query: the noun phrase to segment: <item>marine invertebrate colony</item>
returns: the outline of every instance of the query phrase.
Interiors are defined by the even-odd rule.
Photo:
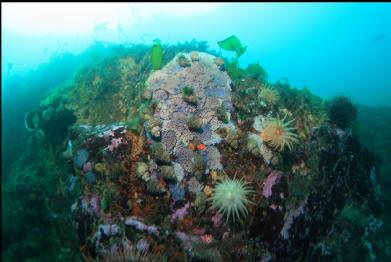
[[[153,117],[159,120],[161,124],[161,143],[165,146],[165,150],[158,151],[163,153],[163,151],[172,156],[172,160],[177,162],[188,173],[193,173],[193,164],[195,160],[194,152],[188,148],[189,145],[193,139],[197,139],[206,147],[196,150],[203,152],[202,156],[206,162],[206,168],[199,160],[197,168],[198,175],[203,175],[207,169],[222,169],[221,158],[219,150],[216,146],[222,140],[217,132],[219,128],[231,126],[230,120],[227,115],[233,110],[231,99],[231,81],[228,75],[225,71],[221,71],[218,66],[214,64],[215,56],[200,51],[198,54],[199,63],[191,63],[190,66],[182,67],[178,65],[179,56],[191,57],[186,53],[182,53],[178,55],[170,62],[161,69],[151,74],[146,83],[147,88],[152,91],[152,96],[156,103],[154,110]],[[226,119],[221,120],[214,109],[219,107],[223,109]],[[152,155],[156,160],[159,154],[153,154],[154,150],[152,145]],[[165,161],[158,164],[168,164],[169,161]],[[166,160],[171,160],[167,155]],[[211,149],[212,155],[208,154]]]
[[[80,75],[72,94],[60,92],[55,100],[26,115],[28,128],[34,130],[29,135],[28,154],[15,164],[5,191],[8,205],[5,210],[11,210],[4,220],[19,222],[6,229],[6,239],[10,239],[3,253],[6,261],[32,260],[38,253],[48,261],[77,261],[80,256],[89,261],[151,261],[146,254],[153,253],[156,261],[174,260],[178,261],[271,260],[327,260],[330,256],[348,260],[359,259],[370,253],[385,250],[387,242],[380,235],[383,204],[377,181],[381,178],[375,165],[376,158],[348,131],[341,130],[336,118],[329,117],[331,124],[326,120],[326,104],[308,91],[293,89],[284,82],[267,86],[266,74],[258,63],[250,65],[244,70],[227,62],[224,70],[224,60],[198,50],[197,56],[189,56],[191,49],[186,43],[179,48],[165,45],[164,61],[172,61],[152,71],[150,46],[137,45],[134,51],[119,46],[114,48],[113,58],[107,57],[101,69],[94,66],[91,73]],[[57,143],[45,136],[55,127],[58,112],[76,110],[77,121]],[[56,244],[51,249],[61,251],[45,253],[39,250],[48,242]],[[275,137],[284,138],[290,131],[292,137],[287,144],[274,142]],[[49,239],[36,232],[37,223],[55,227],[41,230]],[[66,146],[67,151],[61,164],[57,156]],[[188,66],[180,66],[178,53],[184,56]],[[286,153],[291,143],[295,154],[280,154],[279,149]],[[61,227],[49,222],[60,216]],[[93,104],[88,103],[90,92],[92,98],[99,96]],[[52,241],[60,233],[65,241]],[[376,260],[387,261],[386,256],[376,255]],[[343,106],[339,105],[336,112],[338,117]],[[69,90],[66,83],[60,90]],[[23,219],[14,219],[19,212]],[[17,195],[19,201],[11,201]],[[57,132],[51,132],[54,139]]]
[[[279,171],[275,170],[271,172],[269,176],[265,179],[264,184],[262,191],[262,195],[267,198],[271,196],[272,196],[272,189],[275,184],[279,181],[282,175],[283,174]]]
[[[246,205],[252,202],[248,199],[248,195],[253,192],[253,191],[243,179],[226,179],[218,184],[214,189],[211,197],[209,200],[213,202],[211,208],[216,210],[225,216],[227,222],[230,218],[234,221],[240,218],[241,215],[246,216],[248,213]]]
[[[188,188],[189,192],[194,193],[192,194],[197,194],[197,193],[202,191],[204,187],[203,184],[199,183],[197,179],[194,177],[192,177],[188,182]]]
[[[271,118],[265,121],[264,125],[263,123],[264,128],[261,133],[261,137],[264,141],[269,142],[271,146],[275,149],[279,151],[283,151],[287,147],[291,150],[293,145],[298,139],[298,135],[292,132],[295,128],[289,126],[295,119],[285,122],[286,115],[283,119],[278,118]]]

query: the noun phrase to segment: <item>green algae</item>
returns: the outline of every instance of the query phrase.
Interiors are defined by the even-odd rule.
[[[163,62],[163,49],[161,43],[162,42],[158,39],[155,40],[151,50],[151,62],[154,70],[158,70],[162,68]]]
[[[227,38],[216,43],[223,49],[228,51],[232,51],[236,52],[237,57],[235,58],[237,59],[242,55],[244,54],[247,48],[247,46],[243,46],[237,36],[233,35],[232,35]]]
[[[193,88],[189,86],[184,86],[182,92],[183,90],[183,95],[185,96],[189,96],[194,95],[194,90]]]
[[[262,83],[266,83],[268,75],[267,73],[261,65],[260,66],[259,62],[255,63],[249,64],[245,71],[245,75],[248,77],[250,77]]]

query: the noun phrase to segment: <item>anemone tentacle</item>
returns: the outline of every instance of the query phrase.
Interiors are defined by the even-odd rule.
[[[285,122],[286,116],[281,120],[277,115],[277,118],[271,118],[265,121],[264,125],[263,123],[264,128],[261,134],[261,138],[265,141],[269,143],[273,148],[279,151],[283,151],[287,146],[291,150],[294,143],[298,142],[298,135],[292,132],[296,128],[288,126],[294,121],[294,119]]]
[[[227,179],[217,184],[210,199],[212,202],[211,208],[215,210],[219,213],[225,216],[227,223],[231,218],[234,222],[242,216],[248,215],[248,211],[246,207],[247,204],[252,203],[248,198],[248,195],[254,191],[249,187],[247,182],[242,179],[232,178],[234,179]]]
[[[269,86],[263,85],[263,87],[260,92],[259,97],[263,100],[265,100],[268,104],[273,105],[275,105],[278,101],[280,98],[280,96],[278,92],[273,88]]]

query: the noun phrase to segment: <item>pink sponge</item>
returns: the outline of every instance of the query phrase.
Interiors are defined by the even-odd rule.
[[[275,170],[271,172],[271,173],[265,180],[263,184],[263,186],[262,195],[267,198],[271,196],[272,194],[272,187],[280,180],[282,173],[279,171]]]

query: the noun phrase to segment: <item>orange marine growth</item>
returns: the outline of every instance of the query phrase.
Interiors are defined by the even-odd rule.
[[[200,237],[203,242],[203,243],[207,244],[211,244],[213,240],[213,236],[210,234],[205,234]]]
[[[193,143],[189,143],[189,149],[193,150],[193,152],[196,148],[194,144]]]
[[[206,149],[206,145],[204,144],[199,144],[197,147],[198,150],[202,150]]]

